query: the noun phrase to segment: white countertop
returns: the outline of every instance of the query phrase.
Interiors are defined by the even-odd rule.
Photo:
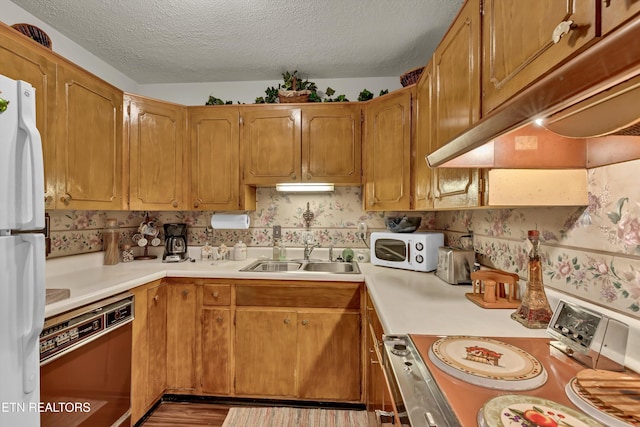
[[[292,273],[258,272],[240,272],[239,270],[269,252],[257,249],[250,249],[246,261],[203,261],[176,263],[162,263],[161,258],[106,266],[102,264],[102,252],[48,260],[46,271],[46,288],[70,288],[70,298],[47,305],[45,309],[46,318],[131,289],[158,279],[166,277],[339,281],[365,282],[386,334],[462,335],[502,337],[549,337],[544,330],[528,329],[509,317],[513,310],[505,309],[483,309],[465,298],[464,294],[470,291],[470,286],[456,286],[447,284],[432,273],[420,273],[375,266],[368,263],[359,263],[362,274],[333,274],[309,272]],[[551,289],[545,289],[553,310],[560,299],[571,301],[618,319],[630,325],[631,330],[627,352],[627,366],[640,372],[640,363],[637,359],[640,354],[640,321],[592,305]],[[324,251],[318,250],[312,255],[325,259]],[[298,254],[290,254],[293,259]]]

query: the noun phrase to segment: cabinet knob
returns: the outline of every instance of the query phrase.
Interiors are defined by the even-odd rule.
[[[48,205],[53,202],[53,196],[49,195],[46,195],[44,201],[45,199],[45,203]]]
[[[313,179],[312,178],[312,175],[309,173],[306,174],[306,179],[309,180]]]
[[[219,293],[218,291],[214,291],[212,294],[213,297],[217,299],[219,297]]]
[[[609,0],[603,0],[603,3],[605,7],[609,7],[611,3],[611,1]]]
[[[305,320],[301,320],[303,321],[301,322],[303,326],[307,326],[309,323],[310,322],[306,319],[303,319]]]
[[[285,318],[284,321],[285,324],[289,325],[291,323],[291,319],[287,318]]]
[[[195,201],[194,204],[194,208],[198,208],[200,206],[200,202],[199,201]]]
[[[184,297],[188,296],[189,292],[187,290],[183,290],[182,292],[182,296]]]
[[[71,196],[68,194],[66,194],[60,198],[60,201],[66,205],[68,205],[69,204],[71,200]]]
[[[218,323],[222,323],[223,319],[222,316],[218,316],[217,315],[216,320]]]
[[[296,178],[296,173],[292,173],[291,176],[291,178],[295,180]]]
[[[177,201],[175,199],[172,203],[172,206],[175,208],[177,208],[179,205]]]
[[[156,303],[159,299],[159,296],[157,295],[156,294],[153,298],[153,299]]]
[[[564,21],[557,25],[553,31],[552,35],[552,39],[555,45],[559,42],[563,35],[568,34],[570,30],[576,27],[573,21],[567,20],[569,21]]]

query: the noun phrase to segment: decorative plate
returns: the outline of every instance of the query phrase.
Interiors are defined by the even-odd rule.
[[[493,339],[480,337],[462,336],[447,336],[439,339],[432,344],[429,351],[429,358],[437,367],[452,376],[469,383],[493,389],[510,390],[528,390],[542,386],[547,381],[547,373],[540,361],[529,353],[515,346]]]
[[[602,427],[602,424],[582,413],[550,400],[528,395],[502,395],[491,399],[485,403],[478,416],[478,426],[483,427]]]
[[[576,378],[572,378],[565,388],[565,392],[570,401],[581,410],[595,419],[610,427],[619,427],[640,426],[640,423],[638,423],[633,420],[620,418],[611,412],[603,412],[608,408],[597,405],[588,398],[588,396],[579,386]]]

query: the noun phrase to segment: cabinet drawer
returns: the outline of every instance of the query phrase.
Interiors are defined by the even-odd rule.
[[[230,285],[220,284],[212,285],[214,284],[203,285],[203,305],[230,305],[231,299],[231,289]]]
[[[295,307],[338,308],[360,309],[360,285],[356,283],[336,283],[334,284],[293,285],[236,285],[236,305],[241,306],[262,306]]]

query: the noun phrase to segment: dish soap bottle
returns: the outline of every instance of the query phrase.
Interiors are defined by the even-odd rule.
[[[287,258],[287,252],[286,247],[284,243],[283,239],[280,239],[278,246],[279,250],[279,260],[281,261],[285,261]]]
[[[529,250],[528,275],[528,280],[526,286],[526,290],[519,307],[515,312],[511,314],[511,318],[531,329],[541,329],[546,328],[552,317],[553,313],[549,305],[544,289],[542,278],[542,265],[539,254],[539,230],[528,230],[528,240],[524,243]]]

